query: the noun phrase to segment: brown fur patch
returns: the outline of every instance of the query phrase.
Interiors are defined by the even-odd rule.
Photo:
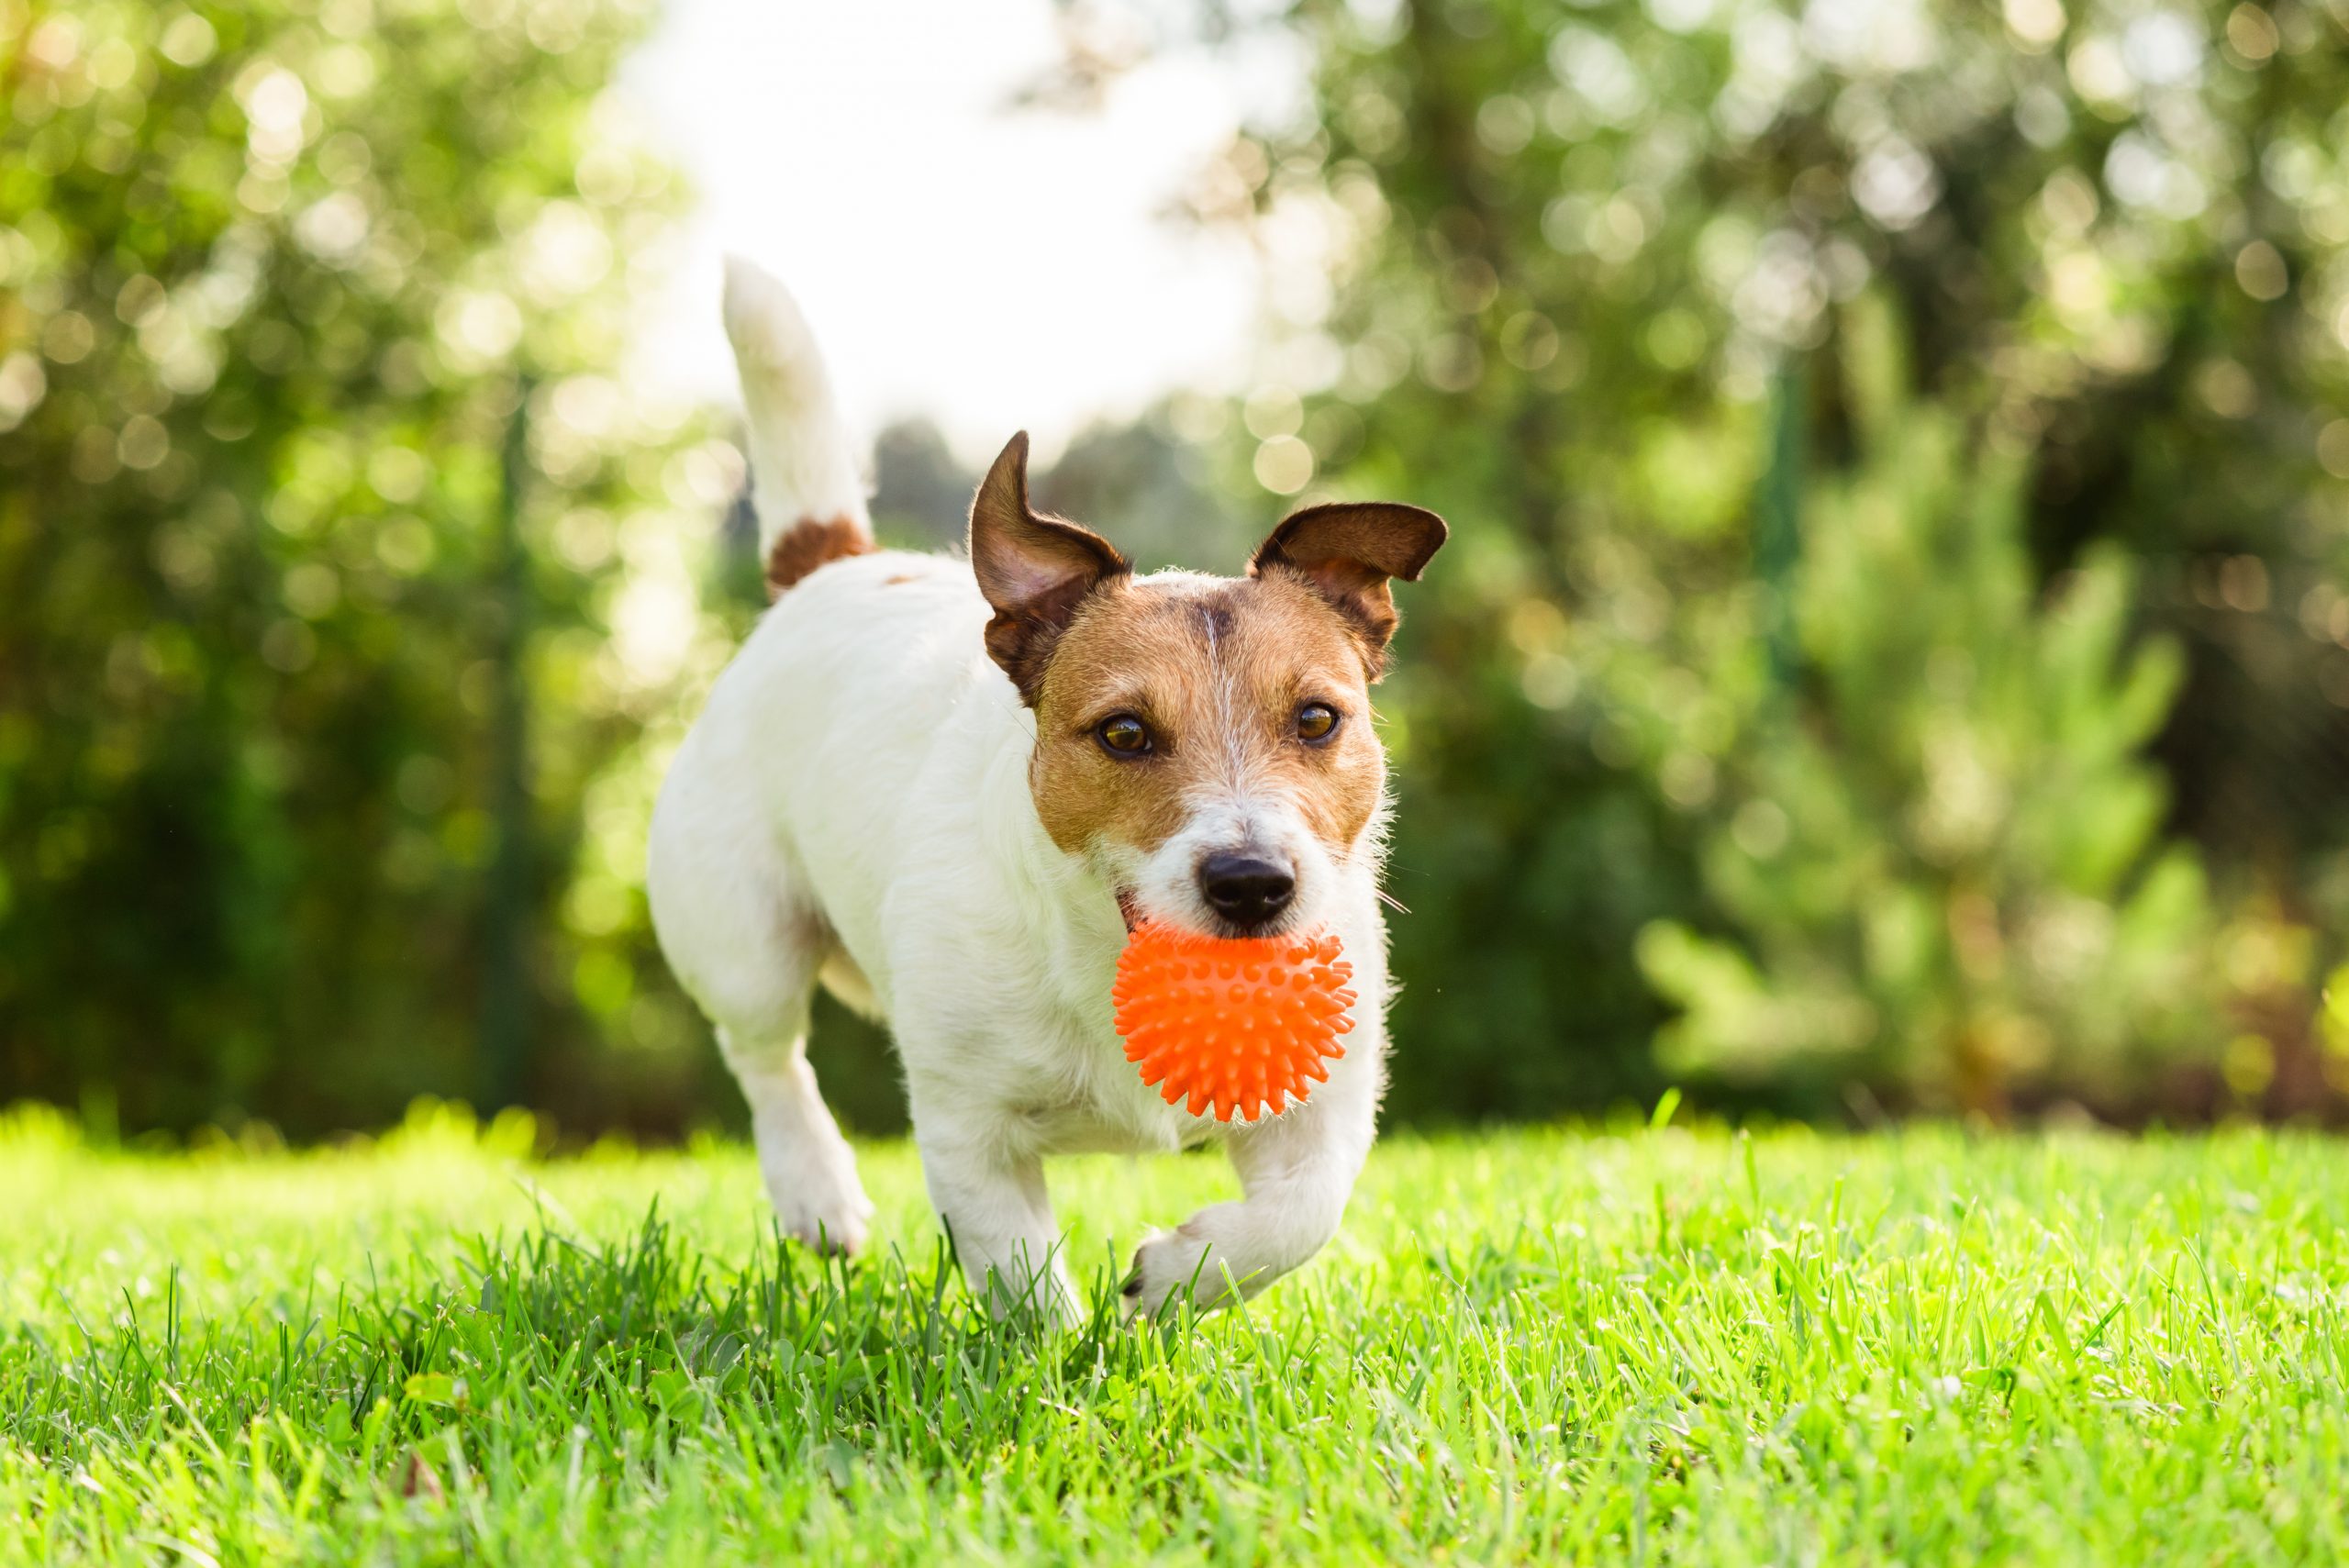
[[[1394,503],[1335,503],[1306,508],[1286,519],[1259,549],[1249,568],[1253,577],[1287,573],[1319,592],[1353,624],[1361,639],[1370,680],[1375,681],[1383,675],[1386,648],[1400,620],[1387,582],[1393,577],[1414,581],[1447,539],[1448,528],[1440,517],[1424,509]]]
[[[776,539],[769,553],[764,572],[772,600],[818,569],[832,562],[871,552],[874,542],[853,520],[843,515],[828,519],[802,518]]]
[[[1199,799],[1221,791],[1283,795],[1295,802],[1314,834],[1341,857],[1353,850],[1377,806],[1385,774],[1384,753],[1374,733],[1362,637],[1345,615],[1300,576],[1276,573],[1242,581],[1111,579],[1085,598],[1056,641],[1034,701],[1039,733],[1030,782],[1041,821],[1056,845],[1073,853],[1100,840],[1151,852],[1181,828]],[[1152,754],[1131,762],[1109,756],[1096,740],[1096,726],[1120,712],[1139,716],[1152,733]],[[1340,728],[1325,745],[1310,745],[1296,736],[1296,711],[1311,701],[1328,703],[1341,714]]]
[[[995,613],[984,633],[988,654],[1010,676],[1027,705],[1034,706],[1057,639],[1086,597],[1102,583],[1130,575],[1131,562],[1097,533],[1066,518],[1037,513],[1028,501],[1026,467],[1030,441],[1024,431],[1015,434],[995,462],[974,496],[970,520],[969,547],[974,577]]]

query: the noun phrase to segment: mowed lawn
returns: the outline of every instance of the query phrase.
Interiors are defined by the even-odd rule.
[[[1971,1137],[1942,1128],[1866,1138],[1623,1129],[1386,1142],[1337,1245],[1242,1312],[1144,1332],[1116,1325],[1111,1252],[1232,1187],[1219,1159],[1079,1160],[1053,1183],[1074,1253],[1106,1304],[1091,1331],[1055,1339],[987,1323],[947,1274],[907,1147],[863,1151],[882,1218],[874,1256],[829,1268],[771,1241],[752,1161],[740,1146],[529,1162],[455,1118],[423,1118],[375,1144],[297,1155],[224,1149],[165,1156],[86,1151],[59,1122],[21,1114],[0,1122],[0,1560],[648,1562],[908,1560],[1892,1562],[2327,1562],[2349,1556],[2349,1147],[2310,1135]]]

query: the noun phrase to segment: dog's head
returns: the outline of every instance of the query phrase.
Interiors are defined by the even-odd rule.
[[[1088,859],[1116,890],[1130,924],[1145,917],[1218,936],[1269,935],[1323,924],[1341,869],[1374,850],[1385,792],[1385,762],[1367,697],[1398,619],[1387,581],[1416,578],[1447,535],[1434,513],[1389,504],[1320,506],[1294,514],[1264,541],[1240,580],[1174,572],[1137,577],[1125,557],[1092,530],[1030,507],[1023,434],[997,459],[973,504],[970,545],[976,578],[994,612],[985,644],[1035,714],[1038,740],[1030,780],[1041,823],[1062,851]]]

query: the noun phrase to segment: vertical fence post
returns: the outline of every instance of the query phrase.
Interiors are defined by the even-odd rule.
[[[1802,356],[1790,351],[1782,357],[1773,378],[1766,463],[1758,487],[1753,550],[1755,573],[1769,594],[1767,651],[1772,685],[1782,695],[1791,690],[1800,661],[1795,605],[1796,579],[1801,553],[1800,510],[1809,432],[1808,379]]]
[[[495,847],[488,870],[484,913],[479,1055],[481,1106],[487,1112],[518,1104],[528,1082],[530,1044],[530,928],[534,898],[526,662],[530,590],[528,556],[519,526],[529,467],[529,420],[535,379],[524,373],[517,380],[516,402],[503,448],[492,583],[496,609],[491,661],[496,676],[490,743]]]

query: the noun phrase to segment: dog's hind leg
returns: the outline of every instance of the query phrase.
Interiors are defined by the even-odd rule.
[[[863,1246],[874,1207],[861,1186],[854,1159],[819,1093],[811,1066],[804,1056],[804,1014],[800,1030],[783,1050],[774,1049],[774,1040],[739,1042],[732,1029],[720,1026],[718,1040],[750,1106],[761,1172],[784,1231],[823,1251],[854,1253]]]
[[[703,784],[693,740],[687,741],[656,806],[649,848],[648,889],[656,930],[674,973],[713,1023],[720,1048],[748,1102],[762,1173],[784,1231],[825,1250],[853,1252],[863,1246],[873,1210],[858,1178],[854,1158],[820,1095],[805,1049],[810,1004],[819,971],[837,949],[829,929],[801,893],[781,851],[729,809],[740,798]]]

